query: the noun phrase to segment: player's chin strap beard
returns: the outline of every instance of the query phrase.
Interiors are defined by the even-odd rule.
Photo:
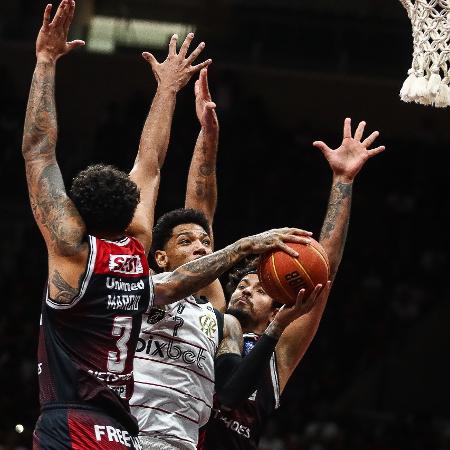
[[[250,329],[253,324],[253,320],[252,315],[248,312],[247,311],[231,307],[227,309],[226,313],[234,316],[240,323],[243,330],[248,329]]]

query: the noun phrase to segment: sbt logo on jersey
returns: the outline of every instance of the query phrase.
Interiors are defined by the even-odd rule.
[[[105,441],[121,443],[127,447],[131,447],[133,445],[136,450],[142,450],[142,446],[138,438],[129,435],[127,431],[116,428],[112,426],[106,425],[94,425],[95,436],[97,441]]]
[[[119,273],[130,274],[139,274],[143,273],[143,269],[140,257],[139,255],[110,255],[109,262],[109,270],[113,272]]]

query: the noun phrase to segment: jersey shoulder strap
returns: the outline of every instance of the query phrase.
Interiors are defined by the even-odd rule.
[[[215,308],[213,308],[216,318],[218,325],[218,341],[219,343],[222,342],[224,334],[224,314]]]

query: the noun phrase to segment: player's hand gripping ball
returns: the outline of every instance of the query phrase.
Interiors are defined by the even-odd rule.
[[[296,258],[291,256],[281,250],[271,251],[266,253],[261,256],[258,268],[258,273],[260,282],[266,293],[276,301],[290,305],[295,303],[298,293],[301,289],[305,289],[305,299],[311,294],[317,284],[322,284],[324,287],[329,279],[330,271],[328,257],[322,246],[315,240],[311,238],[311,244],[286,243],[287,245],[296,251],[300,255]]]

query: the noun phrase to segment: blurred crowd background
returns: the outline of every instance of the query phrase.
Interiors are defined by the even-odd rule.
[[[450,148],[449,111],[400,102],[398,94],[411,61],[412,41],[409,19],[397,0],[313,0],[78,0],[79,14],[73,28],[74,37],[94,41],[93,24],[96,17],[117,18],[113,31],[142,39],[133,21],[184,24],[186,31],[195,28],[197,40],[208,44],[202,58],[213,57],[209,75],[211,91],[217,104],[221,130],[218,163],[219,204],[214,225],[217,249],[243,236],[279,226],[296,226],[313,231],[318,238],[326,208],[332,176],[325,160],[310,143],[320,138],[333,147],[340,145],[344,117],[367,121],[369,131],[379,129],[386,152],[368,162],[355,183],[352,217],[345,254],[318,334],[283,395],[282,405],[268,425],[261,449],[273,450],[450,450],[450,371],[448,347],[450,343],[450,311],[447,284],[450,217],[448,152]],[[34,41],[45,2],[38,0],[5,0],[0,3],[0,125],[1,241],[0,264],[0,450],[30,450],[31,434],[38,412],[36,352],[41,299],[46,276],[46,252],[29,207],[20,147],[25,107],[34,64]],[[60,130],[58,157],[67,185],[78,171],[93,162],[107,162],[129,171],[136,153],[140,134],[155,88],[152,72],[139,53],[145,49],[164,59],[167,35],[162,36],[163,45],[118,41],[111,50],[92,45],[61,60],[57,70],[57,100]],[[199,128],[195,115],[192,81],[179,95],[168,156],[163,171],[157,213],[183,206],[188,167]]]

